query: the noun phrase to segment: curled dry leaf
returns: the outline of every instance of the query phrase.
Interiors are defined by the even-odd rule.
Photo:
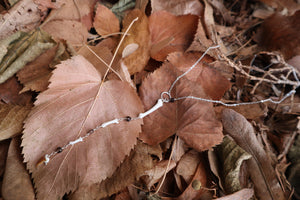
[[[135,147],[130,154],[118,168],[113,175],[100,183],[87,188],[82,189],[86,191],[80,191],[80,189],[71,196],[71,200],[80,199],[100,199],[109,196],[118,192],[122,190],[135,181],[139,179],[139,177],[143,175],[145,171],[153,168],[155,163],[151,156],[162,157],[162,151],[159,145],[154,146],[150,146],[144,143],[138,141],[137,145]]]
[[[222,116],[222,120],[224,128],[235,141],[241,147],[250,154],[252,155],[252,158],[246,161],[249,171],[249,173],[254,185],[256,195],[262,200],[282,200],[286,199],[284,193],[281,188],[274,169],[271,164],[271,160],[270,159],[258,141],[255,134],[252,126],[243,116],[236,112],[230,109],[224,109]]]
[[[149,26],[152,46],[151,47],[151,57],[159,61],[164,61],[168,54],[172,52],[179,51],[183,52],[188,48],[190,44],[193,40],[194,34],[196,33],[196,29],[198,21],[198,16],[192,15],[188,15],[176,16],[168,12],[164,11],[159,11],[152,14],[149,18]]]
[[[175,15],[185,15],[190,14],[195,15],[202,16],[203,12],[203,5],[197,0],[184,0],[186,1],[178,0],[167,1],[155,0],[151,0],[151,3],[152,13],[162,10],[164,10]]]
[[[221,73],[214,69],[209,67],[208,64],[212,62],[212,59],[207,56],[203,58],[201,62],[193,69],[193,72],[186,74],[186,78],[197,83],[201,85],[205,93],[211,98],[216,100],[221,98],[224,94],[231,86],[230,82],[226,78],[221,75]],[[170,63],[182,72],[186,72],[199,58],[203,54],[196,52],[184,53],[180,52],[171,53],[167,58]]]
[[[50,80],[49,89],[41,93],[37,98],[35,105],[25,123],[22,144],[23,148],[24,160],[27,164],[27,168],[32,174],[37,192],[37,199],[56,199],[61,198],[66,193],[72,192],[81,187],[100,182],[106,178],[112,175],[115,170],[134,146],[138,135],[141,129],[142,120],[136,120],[129,123],[124,121],[104,128],[100,128],[82,142],[69,147],[62,152],[54,156],[47,165],[37,165],[40,159],[59,148],[85,135],[90,130],[107,121],[128,116],[136,116],[143,111],[142,105],[135,91],[126,83],[114,80],[101,83],[101,76],[93,66],[81,56],[76,56],[68,60],[64,61],[53,71],[53,75]]]
[[[31,31],[39,25],[41,20],[46,13],[41,13],[37,6],[34,2],[34,0],[24,0],[20,1],[15,5],[6,13],[2,15],[0,15],[0,40],[18,31],[22,31],[27,32]]]
[[[3,179],[2,190],[2,195],[5,199],[10,200],[22,199],[27,200],[35,200],[35,195],[33,187],[30,176],[28,172],[25,167],[25,165],[22,158],[20,145],[21,143],[21,139],[20,137],[16,137],[14,138],[13,138],[10,144],[8,153],[7,158],[5,171]]]
[[[88,31],[86,27],[80,22],[73,20],[52,20],[43,26],[43,30],[50,34],[53,38],[58,39],[63,39],[69,42],[72,46],[76,47],[81,46],[87,41]]]
[[[134,73],[142,71],[146,65],[150,57],[150,36],[148,26],[148,19],[146,15],[141,10],[135,9],[131,11],[125,16],[125,17],[123,21],[123,27],[122,31],[125,32],[125,31],[128,27],[132,21],[138,17],[138,21],[135,22],[130,29],[128,33],[129,34],[125,39],[120,48],[119,53],[121,55],[126,47],[129,45],[133,44],[137,44],[138,46],[137,50],[136,50],[129,55],[123,58],[123,62],[127,67],[130,74],[134,74]]]
[[[284,16],[280,14],[276,13],[265,20],[262,24],[256,36],[255,36],[260,46],[268,51],[280,51],[287,60],[299,54],[300,50],[300,33],[299,35],[300,27],[300,9],[292,16]]]
[[[150,115],[144,118],[144,122],[143,131],[140,136],[143,141],[149,144],[157,144],[163,141],[175,133],[188,145],[198,151],[206,150],[221,142],[223,136],[221,123],[217,120],[211,103],[189,99],[185,99],[166,104],[161,108]],[[140,95],[146,110],[152,107],[161,96],[161,93],[169,90],[170,86],[177,77],[182,73],[176,69],[171,63],[165,63],[164,65],[149,76],[142,83],[140,90]],[[172,90],[172,97],[176,98],[186,96],[193,96],[205,98],[208,98],[201,87],[201,86],[182,77]]]
[[[119,32],[120,28],[119,21],[118,19],[112,11],[104,5],[98,4],[96,11],[95,17],[94,18],[94,22],[93,24],[95,29],[99,35],[108,35],[110,34]]]
[[[58,50],[58,45],[57,45],[49,49],[42,54],[33,61],[29,63],[22,69],[17,73],[18,80],[24,85],[24,88],[19,92],[22,93],[30,90],[39,92],[42,91],[46,90],[49,83],[49,80],[51,76],[51,72],[52,70],[49,66],[49,64],[54,58],[56,54],[57,48]]]
[[[21,133],[23,129],[23,122],[27,115],[29,113],[32,106],[29,104],[26,106],[21,106],[9,104],[0,104],[0,141],[10,138],[11,138],[16,135]]]

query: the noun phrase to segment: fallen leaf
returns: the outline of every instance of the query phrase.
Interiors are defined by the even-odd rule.
[[[117,1],[111,8],[111,11],[118,17],[121,22],[126,12],[125,11],[129,10],[135,7],[135,1],[133,0],[121,0]]]
[[[22,87],[15,76],[12,77],[5,82],[1,84],[0,85],[0,100],[5,103],[7,104],[11,104],[22,105],[24,106],[29,104],[31,102],[32,98],[32,94],[28,92],[20,94],[19,94],[22,89]]]
[[[101,75],[104,75],[108,68],[110,62],[113,56],[111,50],[102,43],[97,44],[99,45],[93,46],[87,46],[85,45],[79,49],[77,53],[80,55],[81,55],[91,63],[98,71]]]
[[[249,200],[253,199],[254,192],[253,189],[244,188],[244,189],[238,191],[230,195],[225,196],[223,197],[217,198],[214,200]]]
[[[208,64],[212,62],[212,59],[207,56],[203,58],[201,62],[193,69],[193,72],[186,74],[186,78],[201,85],[201,86],[206,94],[213,99],[216,100],[220,99],[224,94],[231,86],[230,82],[226,78],[221,75],[221,73],[214,69],[209,67]],[[168,55],[167,59],[171,64],[181,71],[185,72],[200,58],[202,54],[197,52],[184,53],[180,52],[175,52]]]
[[[151,3],[152,13],[162,10],[163,10],[178,16],[179,15],[185,15],[190,14],[195,15],[202,16],[203,12],[203,6],[199,1],[195,0],[184,0],[186,1],[179,0],[167,1],[151,0]]]
[[[224,128],[235,141],[241,147],[250,154],[252,155],[252,158],[246,161],[249,170],[250,176],[253,182],[255,188],[255,192],[258,197],[262,200],[268,200],[275,199],[282,200],[286,199],[284,194],[281,188],[274,169],[271,164],[271,160],[270,159],[262,147],[259,143],[255,135],[254,130],[251,124],[241,115],[232,110],[228,109],[224,109],[222,116],[222,120]]]
[[[163,105],[164,106],[150,115],[144,118],[143,132],[140,134],[140,138],[145,142],[151,145],[160,143],[175,133],[189,146],[198,151],[203,151],[208,149],[221,142],[223,137],[221,123],[215,118],[215,114],[213,110],[212,103],[194,100],[195,99],[184,99],[176,102]],[[143,81],[140,90],[140,95],[146,110],[150,109],[156,102],[161,97],[161,93],[169,90],[170,86],[181,73],[170,63],[165,63],[164,65],[149,76]],[[175,87],[171,93],[174,98],[189,96],[208,98],[200,86],[188,80],[183,77],[175,86]]]
[[[50,80],[49,89],[41,93],[37,98],[35,105],[25,123],[22,143],[24,158],[28,169],[32,174],[37,192],[37,199],[56,199],[61,198],[65,193],[74,192],[76,189],[100,182],[108,177],[110,177],[126,156],[134,146],[139,133],[141,129],[142,120],[135,120],[129,123],[124,120],[118,124],[96,130],[94,134],[91,135],[83,141],[66,149],[62,152],[54,156],[47,165],[37,165],[44,156],[69,143],[86,135],[88,131],[108,121],[129,116],[136,116],[143,111],[142,105],[136,93],[127,83],[114,80],[101,83],[101,76],[93,66],[81,56],[76,56],[57,65]]]
[[[18,31],[30,32],[32,30],[38,26],[45,15],[47,13],[43,12],[40,12],[37,5],[34,2],[34,0],[24,0],[20,1],[15,5],[6,13],[2,15],[0,15],[0,40]]]
[[[99,35],[108,35],[110,34],[119,32],[120,28],[119,21],[112,11],[105,6],[98,3],[95,16],[93,24],[95,29]]]
[[[27,116],[30,111],[32,106],[29,104],[26,106],[21,106],[9,104],[0,104],[0,141],[10,138],[14,137],[16,135],[21,133],[23,129],[23,122]]]
[[[10,200],[22,199],[27,200],[35,200],[35,195],[34,190],[29,173],[26,169],[25,165],[22,158],[20,145],[21,143],[21,137],[16,137],[12,139],[9,148],[7,158],[5,171],[3,179],[2,190],[2,195],[5,199]]]
[[[193,150],[190,150],[190,151],[183,155],[176,167],[176,173],[182,177],[186,183],[190,183],[196,170],[198,165],[200,161],[200,155],[197,151]]]
[[[50,80],[52,70],[49,66],[49,64],[54,58],[58,49],[58,45],[47,50],[33,61],[29,63],[22,69],[17,73],[18,80],[24,85],[24,88],[19,92],[22,93],[30,90],[32,91],[36,91],[38,92],[46,90],[49,83],[49,78]]]
[[[218,173],[222,175],[223,187],[228,194],[230,194],[238,191],[242,189],[244,187],[243,186],[240,181],[241,173],[241,167],[243,162],[251,158],[251,155],[244,150],[235,143],[230,137],[226,136],[225,136],[222,143],[218,146],[217,145],[216,151],[218,155],[219,159],[217,159],[221,162],[219,162],[220,173]]]
[[[10,37],[14,40],[8,39],[9,43],[5,40],[0,42],[0,46],[5,47],[7,49],[0,53],[1,57],[0,68],[0,83],[2,83],[12,76],[18,71],[23,68],[26,64],[32,61],[41,54],[48,49],[54,46],[54,42],[48,34],[41,30],[37,29],[29,33],[17,33]]]
[[[283,10],[288,13],[292,14],[296,11],[300,9],[299,1],[298,4],[296,1],[290,0],[280,1],[282,0],[260,0],[260,1],[268,6],[269,6],[278,11],[282,11],[283,13]]]
[[[101,199],[105,197],[110,196],[120,191],[140,178],[139,177],[143,175],[145,171],[153,168],[155,163],[152,157],[153,156],[161,157],[162,151],[159,145],[155,146],[150,146],[139,141],[135,147],[130,154],[118,168],[111,177],[105,180],[98,184],[98,183],[90,187],[83,189],[86,191],[77,191],[71,196],[70,200],[81,199]]]
[[[299,33],[300,29],[300,11],[297,11],[294,15],[290,16],[284,16],[280,14],[276,13],[266,19],[261,25],[260,29],[255,36],[255,37],[259,44],[262,48],[268,51],[280,51],[283,55],[286,60],[287,60],[299,54],[300,50],[300,37]]]
[[[123,62],[127,67],[130,74],[134,74],[134,73],[142,71],[146,65],[150,57],[150,36],[148,26],[148,19],[146,15],[141,10],[135,9],[127,14],[124,18],[123,23],[123,28],[122,30],[124,33],[132,21],[138,17],[138,21],[134,23],[128,32],[129,35],[125,38],[121,46],[118,54],[122,56],[123,52],[128,45],[137,44],[138,46],[137,50],[136,50],[129,55],[123,58]]]
[[[10,140],[5,140],[0,142],[0,176],[4,177],[3,176],[3,174],[5,170],[5,168],[7,157],[8,150],[11,140],[9,139]]]
[[[194,34],[196,33],[196,29],[198,21],[198,16],[192,15],[188,15],[176,16],[172,14],[165,11],[159,11],[151,14],[149,18],[149,27],[151,38],[151,57],[156,60],[160,61],[164,61],[168,54],[172,52],[179,51],[183,52],[188,48],[190,44],[193,40]],[[168,42],[162,47],[160,43],[166,41],[166,38]],[[156,48],[159,44],[160,48]],[[152,50],[155,49],[155,51]]]

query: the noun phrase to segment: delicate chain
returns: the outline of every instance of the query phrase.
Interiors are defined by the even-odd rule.
[[[191,99],[208,102],[219,104],[230,107],[245,105],[249,105],[270,102],[276,104],[280,104],[286,99],[296,93],[296,89],[299,87],[300,83],[295,70],[292,66],[290,66],[293,73],[294,77],[298,84],[294,89],[289,92],[280,100],[276,101],[270,98],[252,102],[232,103],[234,104],[225,103],[221,101],[202,98],[201,97],[187,96],[180,97],[176,98],[172,97],[171,92],[177,82],[183,77],[196,67],[196,66],[211,49],[219,48],[219,44],[218,46],[209,47],[197,61],[185,72],[177,77],[170,87],[168,91],[162,92],[160,99],[158,99],[156,104],[151,108],[145,112],[139,113],[137,117],[132,118],[129,116],[123,118],[119,118],[108,121],[101,124],[87,132],[87,134],[73,141],[71,141],[63,147],[58,147],[56,150],[49,154],[46,154],[41,162],[47,165],[51,158],[57,154],[62,152],[63,150],[67,148],[83,141],[97,130],[101,128],[104,128],[110,125],[114,124],[118,124],[123,121],[127,121],[128,122],[140,119],[142,119],[160,108],[165,104],[163,103],[168,103],[185,99]]]

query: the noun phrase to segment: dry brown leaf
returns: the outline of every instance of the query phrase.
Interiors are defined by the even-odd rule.
[[[207,95],[211,98],[216,100],[221,98],[224,94],[231,86],[230,82],[224,77],[216,70],[207,66],[213,60],[207,56],[203,58],[201,62],[194,68],[192,72],[186,75],[186,78],[197,83],[201,85]],[[176,52],[170,54],[166,59],[178,69],[183,72],[187,71],[199,58],[203,54],[196,52],[184,53],[180,52]]]
[[[32,30],[38,26],[43,17],[46,13],[42,13],[38,8],[38,7],[34,2],[34,0],[23,0],[21,1],[20,1],[15,5],[6,13],[2,15],[0,15],[0,40],[18,31],[21,31],[28,32]]]
[[[0,141],[10,138],[14,137],[16,135],[21,133],[23,129],[23,122],[26,117],[30,111],[32,106],[29,104],[26,106],[21,106],[9,104],[0,104]]]
[[[241,189],[241,190],[229,195],[222,197],[214,199],[216,200],[249,200],[253,199],[254,192],[253,189],[243,188],[245,189]]]
[[[151,57],[159,61],[164,61],[168,54],[172,52],[179,51],[183,52],[188,48],[190,44],[193,40],[194,34],[196,33],[196,29],[198,21],[198,16],[192,15],[188,15],[176,16],[172,14],[165,11],[159,11],[152,14],[149,18],[149,26],[152,44],[151,49]]]
[[[120,28],[119,21],[118,19],[112,11],[105,6],[98,3],[95,16],[93,24],[95,29],[99,35],[108,35],[110,34],[119,32]]]
[[[31,94],[27,92],[22,94],[19,94],[19,93],[22,89],[22,87],[18,82],[16,77],[14,75],[13,77],[9,79],[5,82],[1,84],[0,85],[0,101],[5,102],[3,103],[9,104],[26,105],[30,103],[32,98]]]
[[[85,135],[88,131],[105,122],[118,118],[129,116],[136,116],[143,111],[142,105],[136,93],[127,83],[114,80],[101,83],[101,76],[91,64],[81,56],[76,56],[57,65],[50,80],[49,89],[43,92],[38,96],[33,109],[25,122],[22,144],[23,148],[24,160],[34,180],[38,199],[56,199],[61,198],[64,194],[89,185],[100,182],[106,178],[112,175],[115,170],[134,146],[138,135],[141,129],[142,120],[136,120],[129,123],[124,121],[97,130],[82,142],[70,147],[53,157],[47,165],[42,164],[37,165],[44,156],[69,143]]]
[[[121,46],[119,51],[119,55],[123,55],[122,54],[125,48],[129,45],[134,43],[138,45],[138,49],[123,59],[123,62],[127,67],[130,74],[134,74],[134,73],[142,71],[146,65],[150,57],[150,36],[148,26],[148,19],[146,15],[141,10],[135,9],[131,11],[125,16],[125,17],[123,21],[123,27],[122,31],[125,32],[125,31],[133,20],[138,17],[138,21],[135,22],[130,29],[128,33],[129,34],[125,39]]]
[[[18,199],[31,200],[35,200],[35,195],[34,190],[29,173],[26,169],[25,165],[22,158],[20,145],[21,143],[21,137],[16,137],[12,139],[10,144],[8,153],[7,158],[5,171],[3,179],[2,190],[2,196],[7,200],[14,200]]]
[[[88,30],[92,27],[92,19],[94,8],[94,7],[96,0],[63,0],[55,1],[55,2],[51,0],[35,0],[36,4],[38,4],[38,5],[41,10],[46,10],[49,8],[55,8],[57,9],[53,9],[48,17],[51,17],[52,20],[72,20],[79,21],[85,25]]]
[[[190,182],[192,179],[195,172],[200,161],[200,156],[198,152],[194,150],[191,150],[184,155],[183,155],[181,159],[178,163],[176,169],[176,173],[179,175],[184,179],[186,183],[190,183]]]
[[[5,171],[5,168],[7,156],[8,150],[11,140],[4,140],[6,141],[1,141],[0,144],[0,176],[2,176],[4,171]]]
[[[22,69],[17,73],[18,80],[24,85],[24,88],[19,92],[22,93],[30,90],[39,92],[42,91],[46,90],[49,83],[49,77],[50,79],[52,69],[49,68],[49,65],[54,58],[57,50],[58,49],[58,45],[54,47],[51,47],[53,48],[47,50],[33,61],[29,63]]]
[[[84,45],[83,47],[79,49],[78,54],[81,55],[91,63],[98,71],[101,75],[104,75],[113,56],[111,50],[107,47],[102,43],[97,44],[99,45],[93,46],[88,46]]]
[[[298,2],[291,0],[260,0],[262,2],[268,6],[273,7],[271,8],[278,10],[276,11],[280,11],[284,10],[286,12],[290,12],[288,13],[292,14],[296,11],[300,9],[299,0]]]
[[[189,99],[186,99],[166,104],[161,108],[150,115],[144,118],[144,122],[143,131],[140,136],[143,141],[149,144],[157,144],[163,141],[175,133],[189,146],[199,151],[206,150],[221,142],[223,137],[221,123],[215,118],[215,114],[211,103]],[[164,65],[149,76],[143,82],[140,88],[140,95],[146,110],[151,108],[161,96],[161,93],[169,90],[170,86],[175,79],[182,73],[176,69],[171,63],[165,63]],[[182,78],[176,85],[172,92],[172,96],[175,98],[185,96],[193,96],[205,98],[208,98],[201,87],[188,79]]]
[[[201,16],[203,15],[203,5],[197,0],[177,0],[167,1],[155,0],[151,0],[151,3],[152,13],[162,10],[166,11],[175,15],[185,15],[189,14]]]
[[[262,200],[282,200],[286,199],[284,194],[281,188],[274,169],[271,164],[271,160],[270,159],[262,147],[259,143],[257,139],[253,128],[251,124],[247,121],[245,117],[234,111],[230,109],[224,109],[222,116],[222,120],[224,128],[235,141],[239,145],[246,151],[252,155],[252,158],[246,161],[249,169],[250,176],[253,182],[255,188],[255,192],[258,197]]]
[[[200,163],[198,165],[191,181],[188,185],[184,192],[179,196],[175,198],[162,198],[165,200],[186,200],[190,199],[195,200],[207,199],[211,199],[209,192],[208,191],[202,187],[206,187],[207,179],[206,172],[203,160],[201,159]]]
[[[280,14],[276,13],[265,20],[262,24],[256,36],[255,36],[260,46],[268,51],[280,51],[287,60],[299,54],[300,50],[300,33],[299,35],[300,27],[300,11],[298,11],[292,16],[284,16]]]
[[[145,144],[141,142],[138,142],[134,149],[131,152],[129,156],[124,161],[111,177],[98,184],[96,184],[88,188],[84,188],[85,191],[77,191],[71,196],[71,200],[79,199],[100,199],[109,196],[118,192],[125,188],[136,180],[142,175],[143,175],[146,170],[152,169],[155,163],[152,158],[152,156],[162,157],[162,151],[159,145],[155,146],[150,146]]]
[[[44,30],[48,33],[54,38],[59,39],[63,39],[67,41],[72,45],[76,47],[81,47],[87,41],[88,31],[86,27],[81,23],[77,21],[73,20],[53,20],[44,25],[43,27],[43,31]]]

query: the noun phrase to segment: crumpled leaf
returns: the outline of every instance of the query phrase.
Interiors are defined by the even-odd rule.
[[[299,33],[300,27],[300,10],[291,16],[284,16],[278,13],[276,13],[266,19],[261,25],[259,30],[255,36],[260,46],[264,49],[268,51],[280,51],[283,55],[286,60],[287,60],[299,54],[300,50],[300,37]]]
[[[16,137],[12,139],[9,148],[7,158],[5,171],[3,179],[2,190],[2,196],[7,200],[14,200],[18,199],[31,200],[35,200],[35,195],[34,190],[29,173],[26,169],[25,165],[22,158],[20,145],[21,143],[21,137]]]
[[[137,145],[135,147],[130,154],[118,168],[111,177],[105,180],[100,183],[88,188],[87,191],[89,192],[83,192],[77,191],[71,196],[70,200],[81,199],[100,199],[109,196],[118,192],[125,188],[136,180],[142,175],[143,175],[146,170],[152,169],[155,163],[155,162],[152,158],[152,156],[162,157],[162,151],[159,145],[155,146],[150,146],[144,143],[138,141]]]
[[[105,6],[100,4],[97,5],[96,13],[94,19],[94,27],[98,34],[101,35],[108,35],[110,34],[119,32],[120,28],[119,21],[112,11]]]
[[[241,115],[230,109],[224,109],[222,116],[222,120],[224,128],[240,147],[241,147],[250,154],[252,155],[252,158],[246,161],[248,168],[249,173],[254,185],[256,195],[262,200],[269,200],[273,199],[282,200],[286,199],[284,194],[281,188],[274,169],[271,164],[271,160],[270,159],[262,147],[259,143],[255,135],[254,130],[251,124]]]
[[[175,15],[185,15],[189,14],[201,16],[203,13],[203,7],[201,3],[197,0],[184,0],[186,1],[179,0],[165,1],[155,0],[151,0],[151,3],[152,13],[156,12],[160,10],[164,10]]]
[[[0,57],[2,57],[0,64],[0,83],[2,83],[14,75],[18,71],[23,68],[26,64],[32,61],[41,54],[48,49],[54,46],[54,42],[48,34],[41,30],[37,29],[29,33],[17,33],[12,36],[13,40],[9,39],[8,41],[0,42],[0,46],[3,48],[6,48],[6,50],[0,53]],[[5,56],[2,55],[5,51]]]
[[[0,40],[16,32],[21,31],[28,32],[32,30],[37,27],[40,23],[40,22],[46,13],[44,12],[40,12],[37,5],[34,2],[34,0],[21,0],[15,5],[6,13],[2,15],[0,15]]]
[[[208,57],[204,57],[200,63],[193,69],[193,72],[186,74],[186,78],[197,83],[201,85],[205,93],[210,97],[215,100],[220,99],[224,94],[231,86],[230,82],[226,78],[221,75],[221,73],[214,69],[210,68],[208,64],[212,62],[212,59]],[[179,52],[175,52],[168,55],[167,59],[170,63],[182,72],[186,72],[199,58],[203,54],[196,52],[185,53]]]
[[[151,57],[156,60],[160,61],[164,61],[168,54],[172,52],[179,51],[185,51],[193,40],[194,34],[196,33],[196,29],[198,21],[198,16],[192,15],[188,15],[176,16],[172,14],[165,11],[159,11],[152,14],[149,18],[149,27],[151,38],[152,45],[151,50]]]
[[[24,106],[29,104],[32,100],[32,95],[28,92],[20,94],[20,92],[22,89],[22,87],[20,83],[18,82],[16,77],[14,76],[8,80],[0,85],[0,101],[1,101],[7,104],[23,105]]]
[[[47,50],[33,61],[29,63],[22,69],[17,73],[18,80],[24,85],[24,88],[19,92],[22,93],[30,90],[39,92],[42,91],[46,90],[49,83],[49,78],[50,80],[52,70],[49,66],[50,62],[51,63],[55,56],[58,49],[58,45]]]
[[[21,133],[23,129],[23,122],[29,112],[30,112],[31,106],[29,103],[27,106],[21,106],[9,104],[0,104],[0,141],[10,138],[16,135]]]
[[[242,189],[230,195],[227,195],[223,197],[217,198],[214,200],[249,200],[253,199],[254,191],[253,189],[243,188],[245,189]]]
[[[173,103],[165,104],[155,112],[144,118],[143,132],[141,133],[140,138],[145,142],[151,145],[160,143],[175,133],[188,145],[198,151],[203,151],[208,149],[221,142],[223,137],[221,123],[217,120],[211,103],[207,102],[199,101],[192,99],[184,99]],[[177,77],[182,74],[171,63],[165,63],[164,65],[149,76],[143,81],[140,90],[140,95],[146,110],[151,108],[161,96],[161,93],[169,90],[170,86]],[[184,78],[180,79],[171,93],[174,98],[186,96],[195,96],[197,97],[208,98],[201,87],[183,77]]]
[[[134,43],[138,45],[138,49],[127,56],[123,58],[123,62],[127,67],[130,74],[134,74],[134,73],[142,71],[146,65],[150,57],[150,35],[148,27],[148,19],[146,15],[141,10],[135,9],[131,11],[124,17],[123,23],[123,27],[122,31],[125,32],[125,31],[133,20],[137,17],[138,17],[138,21],[135,22],[132,26],[128,32],[129,35],[125,38],[120,48],[119,53],[121,55],[126,47],[129,45]]]
[[[63,39],[69,42],[72,46],[76,47],[80,47],[87,41],[88,31],[86,27],[80,22],[73,20],[53,20],[44,25],[43,27],[43,31],[44,30],[48,33],[54,38],[59,39]]]
[[[119,165],[129,153],[136,143],[136,139],[141,129],[142,120],[135,120],[130,123],[123,121],[118,124],[114,124],[104,128],[100,128],[82,142],[68,148],[53,157],[47,165],[37,165],[44,156],[69,143],[85,135],[88,131],[105,122],[118,118],[123,118],[127,116],[136,116],[143,111],[142,105],[136,93],[127,83],[115,80],[105,82],[101,84],[101,76],[93,66],[81,56],[76,56],[57,65],[50,80],[49,89],[41,93],[37,98],[35,105],[25,123],[22,144],[23,148],[24,160],[27,164],[27,168],[32,174],[37,192],[37,199],[57,199],[62,197],[66,193],[72,192],[81,187],[100,182],[106,178],[111,176]]]
[[[222,176],[223,182],[223,187],[227,193],[233,193],[238,191],[241,190],[242,186],[239,179],[240,177],[240,171],[242,163],[247,160],[251,158],[251,155],[244,150],[240,147],[231,139],[227,136],[225,136],[222,143],[216,148],[219,159],[218,160],[222,163],[218,163],[221,171],[220,173],[223,177]]]

